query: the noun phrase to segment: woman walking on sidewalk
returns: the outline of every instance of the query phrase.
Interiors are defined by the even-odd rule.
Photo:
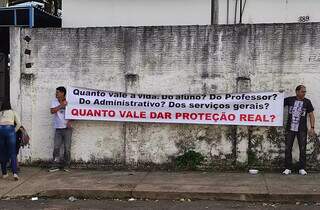
[[[21,124],[16,112],[13,111],[9,102],[5,102],[1,105],[0,110],[0,156],[2,176],[3,178],[7,178],[8,177],[7,170],[7,163],[11,158],[11,165],[14,179],[17,180],[19,179],[17,172],[16,153],[16,132],[21,126]]]

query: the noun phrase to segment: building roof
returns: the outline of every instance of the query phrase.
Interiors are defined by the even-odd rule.
[[[23,4],[7,7],[0,7],[0,27],[7,27],[11,26],[28,27],[32,28],[35,27],[61,27],[61,18],[53,15],[47,12],[40,7],[42,5],[37,4],[34,2],[29,2],[24,5],[25,4]]]

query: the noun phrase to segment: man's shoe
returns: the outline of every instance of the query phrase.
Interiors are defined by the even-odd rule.
[[[70,169],[66,168],[63,168],[63,171],[66,172],[71,172]]]
[[[52,167],[47,171],[50,172],[55,172],[61,170],[57,167]]]
[[[14,180],[17,181],[19,180],[19,176],[17,174],[13,174]]]
[[[300,169],[299,172],[300,175],[307,175],[307,173],[304,169]]]
[[[291,170],[287,169],[285,169],[282,174],[287,175],[291,174]]]
[[[3,180],[4,179],[8,178],[8,174],[3,174],[5,175],[2,175]]]

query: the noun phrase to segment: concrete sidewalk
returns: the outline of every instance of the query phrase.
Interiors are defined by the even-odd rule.
[[[67,198],[71,196],[79,198],[96,198],[100,199],[107,198],[119,198],[166,199],[179,199],[183,198],[198,199],[223,200],[260,201],[289,202],[303,201],[304,202],[320,202],[320,174],[316,173],[311,173],[306,176],[294,175],[284,176],[280,174],[264,174],[252,175],[244,173],[225,173],[203,172],[135,172],[113,171],[73,170],[66,172],[61,171],[50,173],[44,169],[23,167],[20,174],[21,179],[17,182],[13,181],[12,177],[6,180],[0,179],[0,199],[38,196]]]

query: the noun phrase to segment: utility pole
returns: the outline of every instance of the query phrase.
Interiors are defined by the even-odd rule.
[[[242,24],[242,11],[243,13],[242,8],[243,3],[242,5],[242,0],[240,0],[240,15],[239,24]]]
[[[216,24],[218,24],[218,19],[219,5],[219,1],[217,0],[211,0],[211,25]]]
[[[234,24],[237,24],[237,10],[238,4],[238,0],[236,0],[235,5],[235,9],[234,20]]]

